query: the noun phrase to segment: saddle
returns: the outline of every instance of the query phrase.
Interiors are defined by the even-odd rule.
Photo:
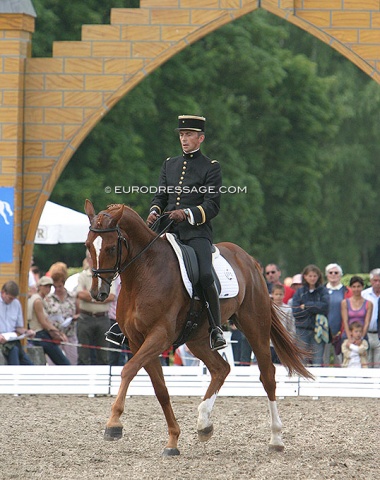
[[[167,232],[165,236],[167,240],[171,245],[178,258],[179,264],[184,285],[190,297],[198,294],[196,288],[199,278],[199,269],[196,255],[194,249],[180,242],[176,235]],[[235,296],[239,293],[239,288],[236,275],[231,266],[227,261],[220,253],[219,249],[213,244],[213,257],[212,272],[219,294],[219,298],[230,298]]]
[[[176,348],[187,341],[188,339],[198,326],[200,318],[204,309],[204,305],[200,310],[195,308],[195,300],[201,299],[201,294],[197,290],[197,286],[199,279],[199,268],[197,258],[194,249],[180,242],[177,236],[171,233],[165,233],[165,237],[172,247],[177,256],[180,268],[183,283],[191,299],[191,303],[184,328],[178,339],[174,342],[173,347]],[[219,298],[224,298],[236,296],[239,290],[237,279],[235,274],[229,263],[222,257],[218,248],[213,244],[213,257],[212,272],[219,294]],[[219,266],[219,268],[214,267]]]
[[[201,293],[197,291],[197,286],[199,279],[199,266],[197,258],[194,249],[191,247],[182,243],[175,234],[171,234],[181,251],[184,264],[187,274],[192,286],[193,290],[193,295],[199,298],[199,293]],[[221,285],[218,277],[215,270],[214,266],[212,264],[212,273],[219,295],[221,291]],[[212,253],[216,253],[216,249],[215,245],[212,245]]]

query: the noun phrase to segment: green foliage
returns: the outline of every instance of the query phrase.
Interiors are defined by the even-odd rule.
[[[71,267],[69,268],[68,269],[68,277],[73,275],[77,273],[81,273],[83,270],[83,268],[81,267]]]
[[[369,273],[356,273],[352,274],[347,274],[343,275],[341,280],[343,285],[347,286],[348,288],[350,280],[354,276],[360,276],[364,281],[365,288],[367,288],[371,286],[369,275]]]
[[[52,200],[82,211],[85,198],[91,198],[97,211],[112,203],[124,203],[133,207],[145,218],[152,195],[137,193],[115,193],[115,187],[155,186],[162,161],[180,150],[174,131],[177,115],[185,113],[204,114],[207,118],[207,133],[203,151],[221,162],[225,186],[246,188],[245,193],[223,194],[221,215],[215,220],[215,240],[236,242],[264,263],[273,262],[280,264],[284,275],[292,275],[311,262],[322,267],[333,261],[340,263],[346,271],[367,271],[380,261],[378,240],[380,225],[377,198],[379,145],[376,131],[380,118],[380,87],[334,50],[296,27],[261,10],[239,18],[188,47],[150,75],[114,107],[84,141],[66,168],[53,191]],[[138,7],[137,1],[95,0],[67,3],[56,0],[33,0],[38,16],[36,33],[33,38],[33,51],[36,56],[49,55],[53,40],[80,40],[81,24],[109,22],[110,7]],[[83,246],[66,246],[60,250],[69,259],[68,251],[77,249],[75,265],[80,265],[84,255]],[[47,257],[39,254],[37,260],[42,262]],[[112,193],[104,193],[107,186],[111,187]]]
[[[139,0],[82,0],[74,2],[66,2],[59,0],[33,0],[33,4],[37,14],[36,25],[36,29],[33,39],[33,54],[38,57],[51,55],[53,41],[58,41],[81,40],[81,33],[82,25],[89,24],[102,24],[109,23],[109,17],[111,8],[139,7]]]

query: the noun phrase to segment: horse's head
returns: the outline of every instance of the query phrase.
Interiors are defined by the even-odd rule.
[[[88,200],[85,201],[85,211],[90,221],[90,230],[85,244],[91,257],[93,279],[90,293],[93,298],[99,301],[104,301],[109,295],[111,284],[116,275],[120,272],[122,264],[125,260],[127,253],[123,246],[126,245],[126,239],[121,232],[118,223],[122,216],[124,209],[124,205],[114,205],[106,210],[96,214],[92,203]]]

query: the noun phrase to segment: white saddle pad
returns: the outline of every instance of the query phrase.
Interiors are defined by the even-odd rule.
[[[219,298],[228,298],[235,297],[239,291],[239,287],[236,275],[230,264],[227,261],[220,253],[219,249],[215,246],[216,250],[213,254],[213,265],[221,285],[221,290]],[[169,242],[177,256],[179,262],[183,283],[190,297],[193,295],[193,289],[186,270],[181,250],[176,241],[174,236],[170,233],[164,235]]]

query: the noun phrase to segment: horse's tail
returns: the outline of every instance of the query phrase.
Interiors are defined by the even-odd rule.
[[[270,336],[275,350],[281,362],[287,369],[290,375],[297,374],[305,378],[314,379],[313,375],[306,369],[302,361],[305,357],[309,356],[309,352],[297,344],[294,337],[286,330],[280,318],[281,312],[271,301],[271,329]]]

